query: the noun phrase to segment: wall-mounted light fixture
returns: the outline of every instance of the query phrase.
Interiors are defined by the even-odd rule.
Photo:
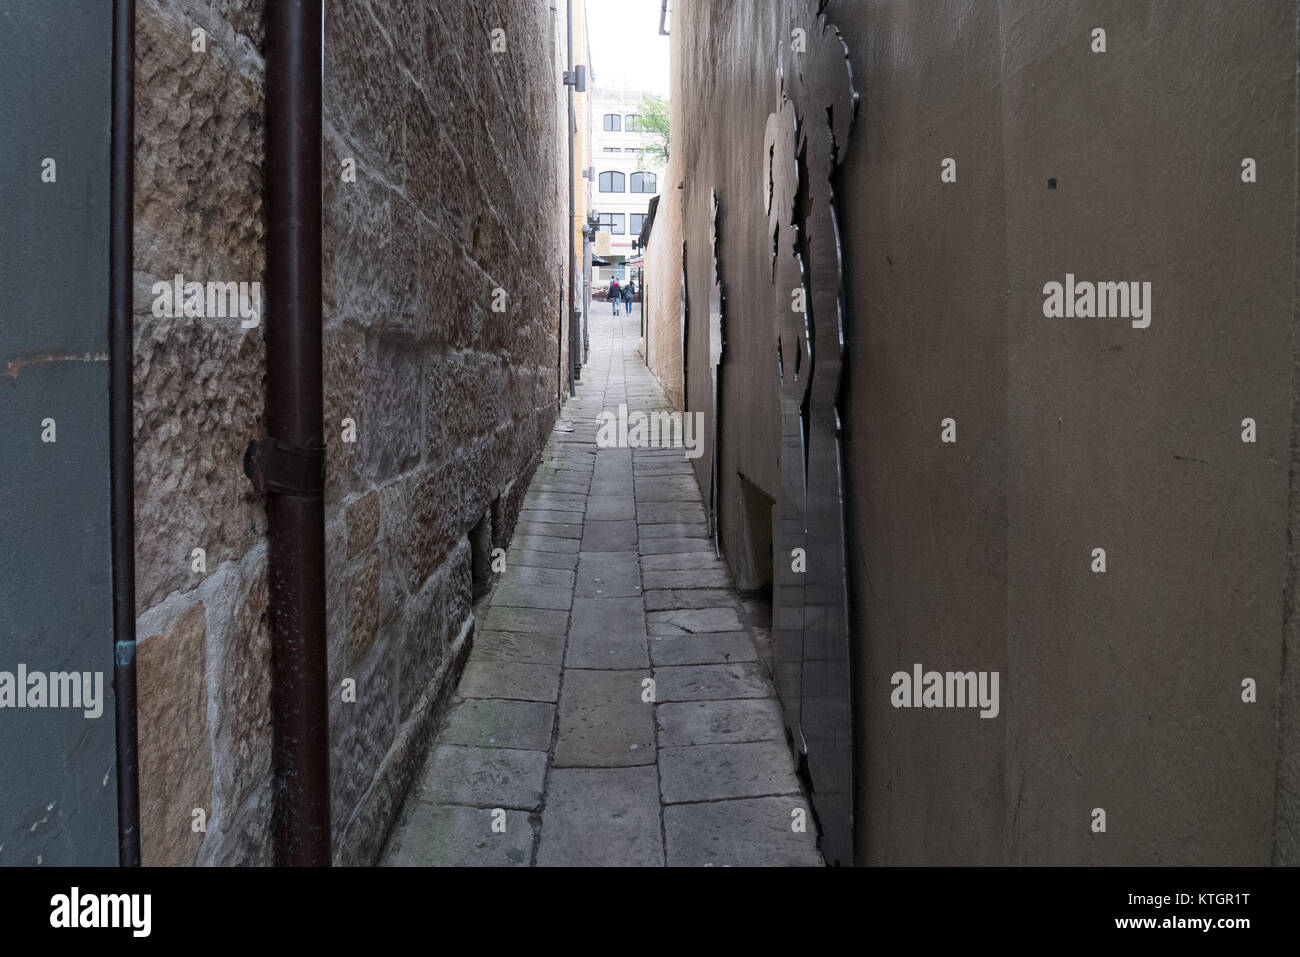
[[[587,65],[577,64],[572,71],[566,70],[563,74],[563,84],[567,86],[573,86],[576,93],[585,93],[587,90]]]

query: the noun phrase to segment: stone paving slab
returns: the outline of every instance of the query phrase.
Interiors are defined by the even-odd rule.
[[[486,630],[540,633],[552,634],[566,632],[568,623],[568,612],[560,610],[544,610],[524,609],[494,605],[488,609],[481,622],[481,627]]]
[[[795,798],[775,797],[728,800],[711,803],[670,805],[663,811],[668,866],[819,867],[824,863],[816,846],[816,834],[808,802],[799,796]],[[806,829],[801,833],[793,829],[800,816]]]
[[[494,632],[479,630],[474,637],[470,661],[497,661],[527,664],[562,665],[566,636],[513,632]]]
[[[729,590],[731,585],[730,576],[722,566],[713,568],[704,568],[660,571],[648,570],[644,573],[644,585],[647,590],[705,588],[724,588]]]
[[[778,702],[761,655],[770,637],[763,604],[741,601],[710,537],[693,465],[681,449],[597,449],[597,415],[622,403],[637,411],[670,410],[662,391],[636,352],[637,319],[593,320],[592,347],[577,394],[561,411],[562,428],[551,434],[523,503],[499,579],[479,610],[471,654],[436,740],[384,856],[390,864],[453,865],[819,865],[814,822],[805,814],[806,831],[793,829],[791,811],[806,811]],[[491,809],[505,808],[507,832],[493,833]],[[641,700],[647,678],[655,679],[654,701]]]
[[[642,681],[649,676],[642,670],[620,671],[593,671],[568,668],[565,672],[560,702],[560,721],[553,762],[554,767],[614,767],[653,764],[655,760],[655,723],[653,705],[642,701]]]
[[[638,477],[636,483],[636,498],[639,507],[641,503],[666,502],[698,504],[699,493],[693,477],[687,476],[664,478]]]
[[[466,699],[457,701],[449,708],[439,739],[442,744],[544,751],[549,750],[555,715],[555,706],[547,703],[526,701],[494,699]]]
[[[615,552],[635,550],[638,543],[637,527],[635,522],[630,520],[616,521],[588,520],[585,525],[580,548],[580,552]]]
[[[770,697],[773,691],[769,680],[756,663],[742,662],[725,664],[656,667],[654,673],[656,684],[656,697],[659,702],[713,700]]]
[[[590,500],[585,514],[588,520],[609,521],[628,521],[635,520],[637,515],[636,507],[632,498],[629,480],[627,494],[621,495],[593,496]]]
[[[582,524],[582,512],[560,511],[548,509],[533,509],[525,506],[520,512],[516,527],[516,533],[520,527],[535,524],[557,525],[572,526],[580,529]]]
[[[593,499],[608,500],[616,500],[623,504],[619,511],[625,514],[629,511],[634,511],[634,508],[628,508],[633,502],[633,476],[630,470],[624,475],[613,475],[607,474],[593,479],[590,489],[590,494]],[[602,504],[601,508],[614,506]]]
[[[703,506],[695,502],[639,502],[636,506],[636,517],[639,524],[691,523],[697,524],[706,522]]]
[[[697,634],[686,636],[652,638],[650,644],[652,662],[657,666],[666,666],[700,664],[721,664],[733,662],[755,661],[759,658],[753,639],[744,632],[717,634]]]
[[[568,554],[579,552],[579,539],[538,535],[516,535],[512,544],[520,549],[547,552],[556,552]]]
[[[583,535],[583,527],[581,523],[530,522],[518,522],[515,528],[515,536],[530,537],[536,536],[580,539]]]
[[[614,597],[636,597],[641,595],[641,575],[635,551],[627,552],[610,552],[580,555],[575,593],[577,598]]]
[[[606,769],[558,768],[552,771],[542,821],[537,863],[542,866],[661,866],[665,860],[660,825],[660,804],[658,796],[658,773],[654,764],[639,767]]]
[[[667,524],[642,524],[639,528],[639,534],[641,538],[666,538],[707,539],[708,529],[706,523],[669,523]]]
[[[576,553],[547,552],[528,549],[518,549],[512,548],[507,551],[505,562],[507,569],[518,566],[537,567],[572,570],[576,569],[578,557]]]
[[[432,804],[455,804],[489,808],[499,807],[531,810],[540,807],[546,774],[547,754],[540,751],[466,747],[439,744],[435,748],[418,785],[417,798]]]
[[[659,755],[662,797],[666,804],[715,800],[729,798],[784,794],[799,795],[800,789],[789,750],[783,740],[746,743],[729,743],[660,748]]]
[[[486,866],[498,867],[529,866],[535,834],[527,811],[505,810],[505,833],[493,832],[493,809],[455,806],[433,806],[420,801],[410,801],[400,822],[394,829],[394,836],[383,863],[389,866],[431,867],[436,866],[463,867]]]
[[[560,668],[554,666],[475,659],[471,658],[465,667],[458,690],[459,696],[466,698],[503,698],[534,701],[553,702],[557,700]]]
[[[565,663],[566,668],[607,669],[649,668],[649,661],[642,603],[641,598],[578,598],[574,602]]]
[[[533,487],[538,493],[553,494],[575,494],[584,495],[588,493],[589,487],[585,482],[567,482],[553,481],[542,483],[534,483]]]
[[[664,636],[735,631],[744,630],[734,605],[704,608],[652,611],[647,613],[647,626],[651,636]]]
[[[525,508],[539,508],[566,511],[575,511],[581,513],[586,506],[587,496],[583,493],[552,493],[541,492],[529,493],[524,500]]]
[[[499,584],[492,596],[493,608],[502,606],[532,609],[568,610],[572,602],[572,587],[516,584]]]
[[[694,539],[686,539],[674,537],[667,537],[655,539],[641,539],[639,546],[639,551],[643,556],[647,556],[679,553],[696,552],[712,547],[712,541],[704,538]]]
[[[655,709],[660,747],[747,742],[759,740],[783,740],[783,724],[779,703],[772,697],[755,699],[662,703]]]
[[[729,589],[688,588],[684,589],[653,590],[647,589],[644,594],[645,607],[648,612],[667,610],[702,609],[719,607],[735,597]]]
[[[725,568],[725,564],[714,553],[711,542],[700,541],[696,549],[686,552],[649,555],[642,553],[640,563],[644,571],[682,570],[694,569]]]
[[[575,583],[575,573],[571,570],[522,565],[514,566],[507,564],[506,569],[500,576],[500,585],[514,584],[558,587],[572,589]]]

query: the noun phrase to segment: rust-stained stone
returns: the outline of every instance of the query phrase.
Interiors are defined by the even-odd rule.
[[[261,81],[237,72],[224,57],[192,52],[189,20],[178,24],[147,3],[138,3],[136,28],[135,193],[135,269],[168,279],[177,270],[196,280],[250,281],[262,279],[264,228],[262,200],[264,138]]]
[[[333,503],[359,483],[360,437],[363,428],[361,392],[361,372],[364,356],[364,340],[360,332],[351,328],[327,327],[323,333],[324,404],[325,408],[324,434],[326,446],[326,500]],[[356,441],[348,442],[344,439],[344,419],[353,420]]]
[[[185,610],[162,631],[138,643],[137,668],[142,858],[145,866],[193,864],[204,836],[192,830],[193,810],[200,807],[210,819],[213,778],[207,716],[204,605],[198,601]]]
[[[349,503],[346,509],[347,541],[347,558],[354,558],[372,545],[378,537],[380,512],[378,492],[372,490],[365,495]]]
[[[362,559],[355,563],[349,575],[347,590],[348,642],[348,663],[353,664],[363,659],[375,641],[378,632],[380,591],[379,583],[380,569],[380,556],[378,550],[372,550]]]
[[[269,626],[267,572],[263,565],[240,595],[231,630],[227,636],[218,677],[218,742],[220,747],[218,780],[222,787],[223,807],[241,804],[271,771],[271,639]]]
[[[135,319],[135,464],[137,611],[147,610],[171,592],[195,585],[189,559],[192,548],[204,547],[209,573],[224,561],[241,559],[263,533],[266,518],[262,504],[242,472],[242,457],[249,441],[263,433],[263,351],[261,329],[243,331],[220,320],[157,319],[150,315]]]

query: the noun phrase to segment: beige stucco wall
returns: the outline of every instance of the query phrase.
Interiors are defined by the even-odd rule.
[[[859,861],[886,864],[991,863],[1263,864],[1284,841],[1295,860],[1295,742],[1278,736],[1293,392],[1296,6],[1292,3],[1087,2],[830,2],[827,16],[843,30],[862,103],[838,185],[846,288],[847,379],[842,404],[854,627]],[[683,0],[675,14],[675,135],[693,316],[707,314],[708,197],[717,189],[724,209],[722,260],[729,306],[723,423],[723,542],[739,582],[753,579],[739,474],[776,497],[777,427],[774,341],[761,199],[763,124],[778,102],[777,49],[816,4],[782,0],[756,14],[748,3]],[[889,676],[918,662],[937,670],[989,670],[1001,673],[1001,716],[987,721],[968,711],[893,709]],[[1080,279],[1152,282],[1152,323],[1044,317],[1043,285],[1070,272]],[[707,409],[706,336],[692,335],[686,408]],[[675,335],[676,313],[655,309],[650,362],[669,381],[653,342]],[[940,442],[940,421],[956,419],[957,443]],[[1089,570],[1095,547],[1107,549],[1106,574]],[[1242,183],[1242,158],[1257,161],[1258,182]],[[1257,681],[1258,702],[1242,702],[1242,679]],[[1244,417],[1257,422],[1257,442],[1241,442]],[[1093,808],[1106,809],[1106,833],[1091,830]],[[1092,30],[1106,29],[1106,53],[1092,52]],[[956,182],[941,181],[943,159],[956,160]],[[671,243],[657,225],[652,261]],[[1275,803],[1281,752],[1284,800]]]

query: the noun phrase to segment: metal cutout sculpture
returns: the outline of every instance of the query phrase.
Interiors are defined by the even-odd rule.
[[[777,319],[775,348],[781,421],[780,486],[773,532],[774,564],[773,622],[776,676],[790,737],[805,761],[827,863],[852,864],[853,776],[851,681],[843,467],[838,403],[844,347],[844,312],[841,256],[832,176],[845,155],[858,101],[845,42],[820,12],[823,5],[810,0],[810,26],[792,31],[790,43],[782,45],[780,67],[781,103],[768,119],[764,145],[767,175],[764,186],[772,257],[772,301]]]
[[[712,193],[711,206],[711,280],[709,300],[709,355],[712,395],[712,449],[709,490],[709,522],[716,553],[721,555],[719,526],[720,504],[721,433],[719,425],[721,419],[722,367],[726,341],[725,316],[725,294],[722,282],[720,256],[720,200],[715,189]]]

